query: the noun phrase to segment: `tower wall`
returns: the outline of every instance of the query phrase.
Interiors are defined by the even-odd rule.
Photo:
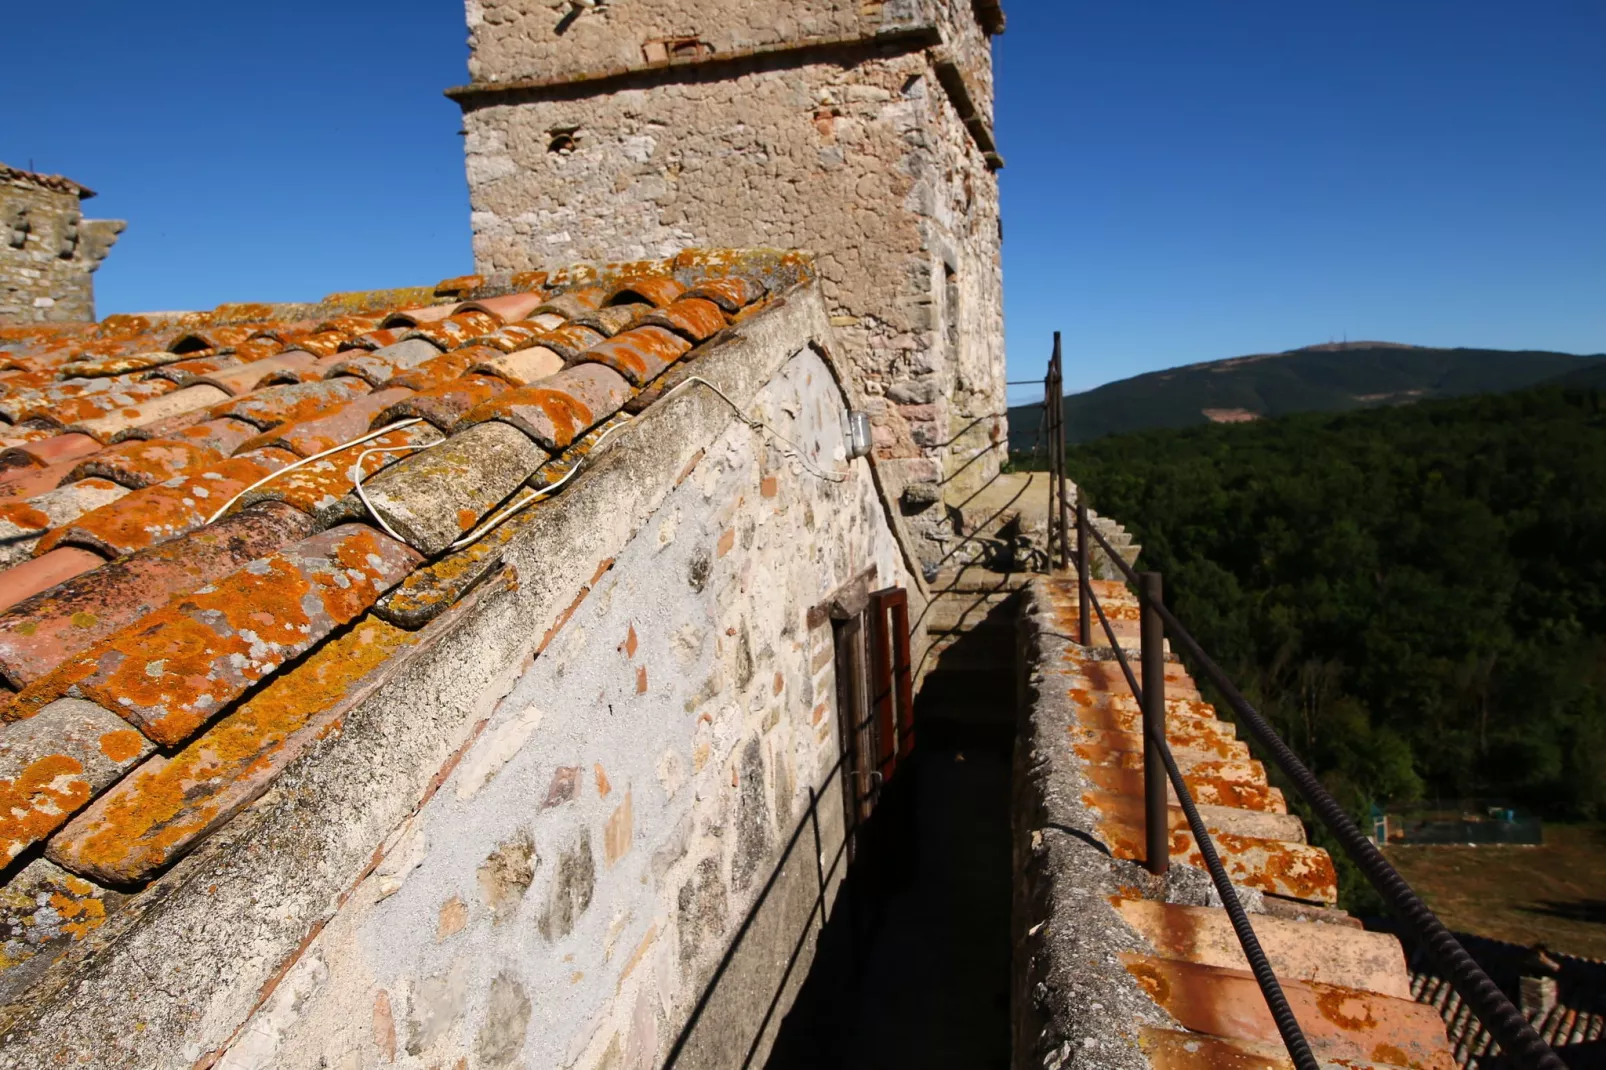
[[[581,13],[558,35],[561,9],[528,0],[469,5],[475,83],[452,92],[463,103],[476,261],[481,272],[516,271],[587,259],[624,260],[668,255],[688,246],[801,248],[816,254],[823,292],[847,360],[872,407],[877,455],[902,492],[903,508],[937,560],[953,536],[943,501],[956,502],[996,472],[1003,455],[1005,402],[998,191],[991,135],[991,42],[965,0],[873,4],[821,1],[789,4],[777,18],[774,4],[635,0]]]

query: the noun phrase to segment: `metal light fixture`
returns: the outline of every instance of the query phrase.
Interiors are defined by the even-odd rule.
[[[872,443],[871,422],[868,414],[862,411],[850,410],[843,415],[843,430],[847,445],[847,458],[851,460],[867,456],[871,452]]]

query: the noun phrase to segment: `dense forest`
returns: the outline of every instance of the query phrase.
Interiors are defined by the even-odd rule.
[[[1504,798],[1553,818],[1606,818],[1606,393],[1589,389],[1547,388],[1335,415],[1318,414],[1107,437],[1070,450],[1070,473],[1100,512],[1123,521],[1143,546],[1142,566],[1163,572],[1169,604],[1351,810],[1435,798]]]

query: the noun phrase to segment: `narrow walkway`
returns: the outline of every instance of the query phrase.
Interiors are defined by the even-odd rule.
[[[984,599],[979,624],[973,620],[946,651],[916,700],[918,741],[913,762],[900,767],[873,819],[861,829],[860,851],[823,938],[813,968],[777,1039],[768,1066],[780,1070],[827,1067],[1004,1070],[1009,1066],[1010,872],[1010,768],[1014,729],[1013,605]]]

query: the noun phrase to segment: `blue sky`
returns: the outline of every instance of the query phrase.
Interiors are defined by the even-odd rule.
[[[1302,3],[1262,0],[1006,0],[1010,30],[997,42],[999,139],[1004,156],[1006,310],[1011,379],[1039,376],[1053,329],[1065,332],[1068,385],[1080,389],[1154,368],[1343,338],[1590,352],[1606,349],[1606,5],[1596,0],[1352,0]],[[440,91],[466,79],[463,13],[458,0],[278,0],[271,5],[81,3],[11,5],[7,36],[22,43],[0,68],[0,96],[14,103],[0,132],[0,161],[69,175],[101,191],[89,214],[130,219],[130,226],[97,278],[100,312],[213,305],[226,300],[310,299],[332,290],[418,284],[472,268],[457,108]]]

